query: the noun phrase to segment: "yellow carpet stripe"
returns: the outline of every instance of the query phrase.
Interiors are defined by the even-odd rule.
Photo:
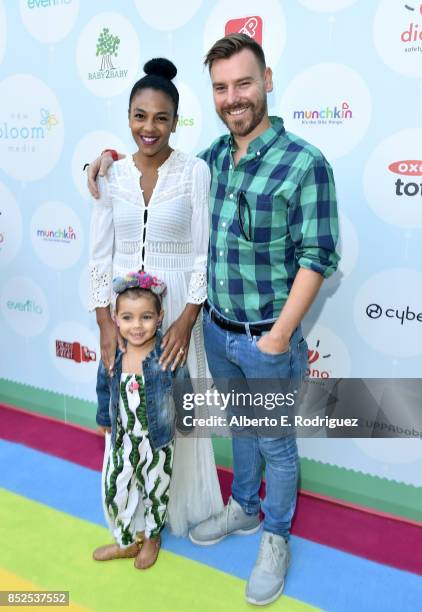
[[[8,571],[0,568],[0,591],[43,591],[44,589],[38,585]],[[69,610],[73,612],[88,612],[88,609],[71,602],[69,606],[56,606],[48,605],[47,610]],[[46,607],[46,606],[35,606],[20,606],[15,609],[20,610],[30,610],[34,612],[38,611],[42,612],[46,612]]]
[[[123,608],[127,612],[148,608],[155,612],[233,612],[251,610],[251,606],[244,601],[244,581],[216,569],[164,550],[160,554],[157,564],[147,571],[134,570],[132,559],[102,563],[94,562],[90,557],[94,548],[111,540],[106,529],[10,492],[0,489],[0,523],[8,537],[2,540],[2,566],[8,571],[45,589],[70,591],[70,600],[98,612],[113,612]],[[283,595],[270,609],[288,612],[310,612],[317,609],[292,598]]]

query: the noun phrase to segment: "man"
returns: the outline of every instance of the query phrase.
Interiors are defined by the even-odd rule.
[[[211,221],[208,272],[208,295],[204,315],[204,335],[209,366],[213,379],[303,379],[307,363],[307,347],[300,330],[300,323],[316,296],[323,279],[335,271],[338,260],[335,250],[338,231],[334,183],[331,168],[321,153],[314,147],[285,130],[281,118],[267,116],[267,93],[272,90],[272,72],[266,65],[262,48],[246,35],[232,34],[216,42],[206,56],[205,63],[209,68],[216,111],[231,133],[218,139],[202,155],[211,170]],[[266,496],[262,506],[265,514],[259,554],[246,588],[246,600],[259,606],[273,601],[281,594],[289,562],[288,538],[297,495],[298,461],[296,441],[293,435],[266,437],[252,431],[250,436],[233,435],[233,473],[232,496],[223,511],[195,527],[189,535],[193,542],[204,545],[216,543],[231,533],[252,534],[259,529],[260,489],[263,461],[266,466]]]

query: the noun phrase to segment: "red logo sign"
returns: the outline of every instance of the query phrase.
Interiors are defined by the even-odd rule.
[[[330,372],[325,370],[320,370],[316,368],[311,368],[310,366],[320,359],[319,358],[325,359],[331,357],[331,354],[326,354],[321,356],[318,349],[320,344],[320,340],[317,340],[315,348],[311,350],[308,350],[308,366],[306,374],[308,377],[317,378],[330,378]]]
[[[82,345],[78,342],[69,342],[60,340],[56,340],[56,356],[60,358],[70,359],[78,363],[85,362],[96,361],[96,352],[91,350],[87,347]]]
[[[240,33],[245,34],[254,39],[258,44],[262,45],[262,40],[263,22],[261,16],[250,16],[241,18],[229,20],[226,24],[225,29],[225,35],[236,33]]]
[[[422,160],[405,160],[401,161],[395,162],[388,166],[388,168],[391,172],[401,175],[410,176],[422,176]]]

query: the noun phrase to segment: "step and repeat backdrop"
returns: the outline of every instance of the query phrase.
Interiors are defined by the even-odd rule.
[[[317,380],[335,377],[420,377],[422,350],[422,122],[422,3],[418,0],[196,0],[149,2],[141,0],[0,0],[0,312],[2,343],[1,362],[2,384],[59,393],[63,398],[63,418],[73,420],[65,399],[95,401],[95,380],[99,357],[98,334],[94,315],[87,313],[87,282],[88,240],[91,204],[82,167],[106,147],[128,152],[134,151],[127,124],[128,97],[132,83],[142,75],[142,65],[153,56],[172,58],[179,70],[176,82],[181,95],[180,116],[172,145],[188,152],[198,152],[225,130],[214,113],[209,77],[202,64],[204,55],[214,41],[229,32],[245,32],[262,44],[274,75],[274,90],[269,99],[270,114],[282,115],[287,128],[320,147],[333,166],[337,183],[341,228],[341,266],[325,284],[304,325],[309,346],[309,375]],[[313,440],[301,442],[302,457],[409,485],[422,486],[422,443],[418,440]]]

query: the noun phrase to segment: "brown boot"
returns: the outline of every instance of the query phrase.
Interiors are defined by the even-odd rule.
[[[117,544],[111,544],[99,547],[93,553],[93,559],[97,561],[105,561],[122,558],[132,558],[136,557],[139,551],[139,547],[136,541],[128,547],[122,548]]]
[[[147,569],[153,565],[156,561],[159,553],[161,541],[160,540],[160,536],[151,539],[146,537],[144,539],[142,547],[139,551],[136,557],[134,564],[135,568],[140,569]]]

